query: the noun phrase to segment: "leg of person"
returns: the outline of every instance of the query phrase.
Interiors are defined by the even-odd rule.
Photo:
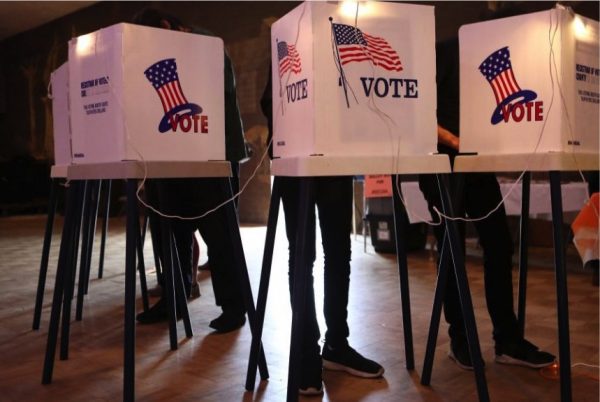
[[[322,378],[322,363],[319,344],[320,333],[316,316],[316,312],[312,270],[307,279],[307,289],[305,311],[305,324],[302,336],[302,353],[300,357],[300,372],[299,393],[303,395],[319,395],[323,393]],[[298,178],[282,178],[280,182],[282,201],[284,210],[286,231],[289,245],[289,282],[290,296],[292,295],[294,278],[296,247],[296,238],[298,226],[298,216],[300,193]],[[315,222],[314,205],[308,214],[306,246],[307,250],[307,260],[312,265],[316,257],[315,244]]]
[[[245,309],[240,282],[236,274],[235,261],[229,246],[232,242],[232,236],[226,223],[227,219],[225,209],[221,208],[196,221],[197,226],[207,246],[207,254],[211,264],[211,277],[216,304],[222,308],[223,313],[208,325],[220,333],[230,332],[243,326],[245,322]],[[202,179],[202,192],[204,196],[202,203],[201,210],[207,210],[224,201],[225,195],[219,179]]]
[[[554,362],[555,357],[549,353],[541,351],[534,345],[522,338],[518,326],[518,322],[514,311],[512,273],[512,256],[514,251],[504,206],[501,207],[484,220],[474,222],[483,251],[484,265],[484,281],[487,307],[494,327],[493,335],[495,343],[496,362],[514,364],[537,368],[548,366]],[[502,197],[498,183],[494,175],[487,173],[481,174],[476,173],[465,175],[465,206],[469,217],[476,218],[487,214],[500,203]]]
[[[351,176],[339,176],[337,177],[321,177],[317,179],[316,201],[318,208],[324,255],[324,313],[327,329],[325,337],[326,341],[323,350],[323,365],[325,369],[345,371],[358,377],[372,378],[381,376],[385,370],[380,364],[364,357],[353,349],[348,343],[349,330],[347,322],[347,309],[349,293],[351,248],[352,210],[352,201],[353,193]]]
[[[172,220],[171,225],[172,231],[175,238],[175,244],[179,258],[179,262],[181,269],[185,294],[186,298],[190,296],[191,286],[192,242],[194,228],[188,221]],[[162,321],[166,321],[168,317],[166,302],[162,296],[148,311],[137,314],[136,320],[142,324],[150,324]],[[174,270],[178,266],[174,260]],[[176,293],[181,290],[175,287]],[[173,274],[176,275],[175,271]]]
[[[465,332],[465,326],[461,310],[460,301],[456,280],[456,276],[452,267],[452,259],[448,243],[446,247],[447,252],[444,253],[442,261],[438,261],[438,267],[444,267],[447,271],[447,275],[446,286],[444,292],[444,303],[443,307],[445,319],[449,325],[448,332],[450,339],[450,347],[448,355],[459,367],[468,370],[472,370],[473,366],[469,351],[467,339]],[[435,175],[419,175],[419,186],[428,204],[429,210],[432,216],[436,219],[436,214],[433,208],[435,207],[441,211],[442,205],[437,182]],[[434,233],[437,242],[438,252],[441,248],[444,240],[445,224],[434,226]],[[464,234],[465,230],[464,225],[459,225],[461,241],[464,243]]]

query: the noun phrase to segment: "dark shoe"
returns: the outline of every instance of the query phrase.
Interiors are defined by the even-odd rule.
[[[196,284],[192,284],[192,285],[189,298],[192,299],[197,298],[201,296],[198,283],[194,283]]]
[[[325,343],[322,354],[323,366],[327,370],[344,371],[355,376],[366,378],[374,378],[382,376],[384,372],[384,368],[379,364],[374,361],[364,357],[347,344],[345,345],[333,348],[329,344]]]
[[[496,344],[495,351],[495,361],[499,363],[517,365],[533,368],[540,368],[550,366],[556,361],[556,357],[548,352],[540,351],[538,347],[524,339],[517,340],[519,341],[500,344]]]
[[[450,347],[448,354],[449,358],[455,362],[459,367],[465,370],[473,370],[473,367],[467,340],[462,338],[457,337],[456,339],[451,338]]]
[[[166,302],[162,297],[147,311],[140,313],[136,316],[136,320],[141,324],[151,324],[168,320],[168,315]]]
[[[306,396],[318,396],[323,394],[322,369],[323,364],[320,356],[318,354],[317,357],[308,361],[302,361],[301,366],[302,364],[300,375],[299,394]]]
[[[223,312],[219,317],[213,320],[209,323],[209,327],[213,328],[216,332],[221,333],[225,333],[230,332],[237,329],[241,327],[245,324],[246,319],[244,313]]]
[[[162,297],[162,287],[159,285],[157,285],[153,288],[148,290],[148,295],[151,297]]]

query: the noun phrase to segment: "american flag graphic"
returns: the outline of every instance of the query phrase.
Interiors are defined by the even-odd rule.
[[[178,106],[188,104],[181,88],[177,71],[177,67],[175,59],[164,59],[154,64],[145,70],[144,74],[151,83],[157,92],[162,103],[163,108],[166,114]]]
[[[401,62],[398,55],[385,39],[367,34],[359,29],[349,25],[333,23],[333,27],[335,40],[339,53],[340,61],[342,65],[352,62],[371,61],[375,66],[379,66],[390,71],[402,71],[403,69]]]
[[[296,49],[294,45],[288,45],[285,41],[277,42],[278,59],[279,65],[279,72],[280,78],[289,71],[297,74],[301,72],[301,62],[299,54]]]
[[[484,75],[492,88],[497,104],[499,104],[511,95],[521,91],[514,75],[510,59],[510,53],[508,47],[503,47],[493,53],[484,60],[479,67],[480,72]]]

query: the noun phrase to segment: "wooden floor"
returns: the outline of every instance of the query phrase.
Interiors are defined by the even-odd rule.
[[[55,226],[41,331],[31,331],[31,324],[45,219],[41,216],[0,218],[0,401],[116,401],[122,399],[124,251],[125,237],[121,218],[111,219],[104,278],[92,280],[85,304],[83,321],[72,323],[70,358],[66,361],[56,361],[52,385],[40,385],[61,220]],[[416,370],[408,372],[405,368],[400,302],[395,258],[375,253],[370,245],[363,252],[363,237],[354,238],[349,319],[351,344],[363,354],[380,362],[387,369],[383,378],[374,380],[360,379],[334,372],[324,372],[325,401],[477,401],[474,374],[459,369],[447,358],[448,340],[445,322],[440,331],[430,387],[419,385],[435,281],[435,266],[427,251],[409,255],[410,286],[416,365]],[[254,393],[245,392],[244,387],[250,339],[249,325],[231,334],[213,334],[207,324],[221,312],[215,305],[208,273],[200,284],[202,296],[189,304],[195,334],[187,341],[179,324],[180,342],[178,351],[169,351],[167,325],[136,326],[136,396],[138,401],[285,401],[291,315],[287,287],[287,243],[280,227],[277,240],[264,335],[264,343],[271,379],[258,385]],[[485,307],[480,258],[468,258],[468,268],[490,395],[493,401],[559,401],[559,382],[548,373],[494,363],[490,320]],[[569,290],[572,362],[599,365],[599,309],[598,288],[592,286],[589,274],[569,273]],[[526,336],[542,348],[558,355],[554,278],[552,270],[534,266],[530,269]],[[242,233],[253,289],[257,291],[265,232],[265,227],[243,227]],[[573,401],[599,401],[598,369],[576,366],[573,370]],[[317,300],[322,301],[322,254],[315,267]],[[145,253],[150,285],[155,284],[151,251],[148,246]],[[97,271],[97,242],[93,262],[93,278]]]

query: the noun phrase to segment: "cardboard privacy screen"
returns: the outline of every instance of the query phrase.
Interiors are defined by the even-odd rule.
[[[461,152],[476,152],[480,154],[501,154],[557,152],[573,152],[598,153],[599,139],[599,81],[598,22],[578,16],[566,9],[557,8],[546,11],[462,26],[459,32],[460,50],[460,108]]]
[[[273,149],[275,157],[346,156],[393,157],[397,155],[425,155],[436,151],[436,106],[434,16],[433,7],[417,5],[376,2],[332,4],[328,2],[305,2],[273,24],[271,32],[273,98]]]
[[[224,119],[224,57],[222,40],[218,38],[122,23],[72,39],[69,43],[69,83],[72,129],[73,163],[112,162],[126,160],[164,161],[200,161],[225,159]]]

